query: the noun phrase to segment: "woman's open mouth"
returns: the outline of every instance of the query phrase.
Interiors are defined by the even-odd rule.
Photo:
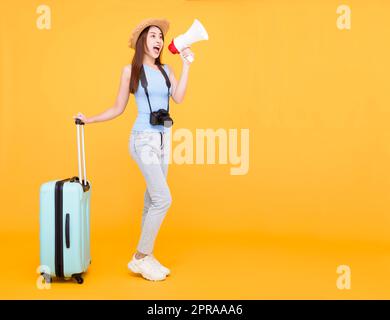
[[[153,48],[154,52],[157,54],[159,54],[160,50],[160,47],[156,46],[154,47]]]

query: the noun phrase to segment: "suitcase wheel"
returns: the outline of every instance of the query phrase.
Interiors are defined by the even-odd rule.
[[[82,284],[84,281],[82,277],[80,276],[82,275],[78,275],[74,277],[78,284]]]

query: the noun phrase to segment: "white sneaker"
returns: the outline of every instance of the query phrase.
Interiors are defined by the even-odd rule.
[[[152,257],[148,255],[140,259],[136,259],[134,254],[131,261],[128,263],[128,267],[132,272],[136,273],[140,273],[144,278],[148,280],[157,281],[164,280],[166,277],[165,273],[164,273],[159,269],[157,264],[155,262]]]
[[[162,272],[168,276],[170,273],[170,269],[169,269],[161,264],[156,258],[153,254],[149,255],[152,257],[154,261],[158,266]]]

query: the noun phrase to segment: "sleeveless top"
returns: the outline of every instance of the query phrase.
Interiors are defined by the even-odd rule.
[[[153,68],[146,64],[143,64],[148,85],[147,87],[152,111],[156,111],[159,109],[167,109],[168,97],[168,90],[165,79],[160,70]],[[137,116],[132,128],[132,131],[145,132],[170,132],[171,128],[167,128],[162,125],[151,125],[149,121],[150,117],[150,111],[148,101],[141,83],[140,79],[138,88],[134,95],[138,111]],[[163,67],[169,78],[169,68],[164,64]],[[169,93],[170,97],[172,93],[172,85]]]

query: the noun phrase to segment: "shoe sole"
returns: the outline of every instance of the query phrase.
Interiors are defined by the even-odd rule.
[[[164,272],[164,277],[160,278],[152,278],[148,276],[140,271],[139,271],[138,267],[131,262],[128,265],[128,267],[133,273],[140,274],[146,279],[152,281],[160,281],[165,279],[166,277],[165,273]]]

